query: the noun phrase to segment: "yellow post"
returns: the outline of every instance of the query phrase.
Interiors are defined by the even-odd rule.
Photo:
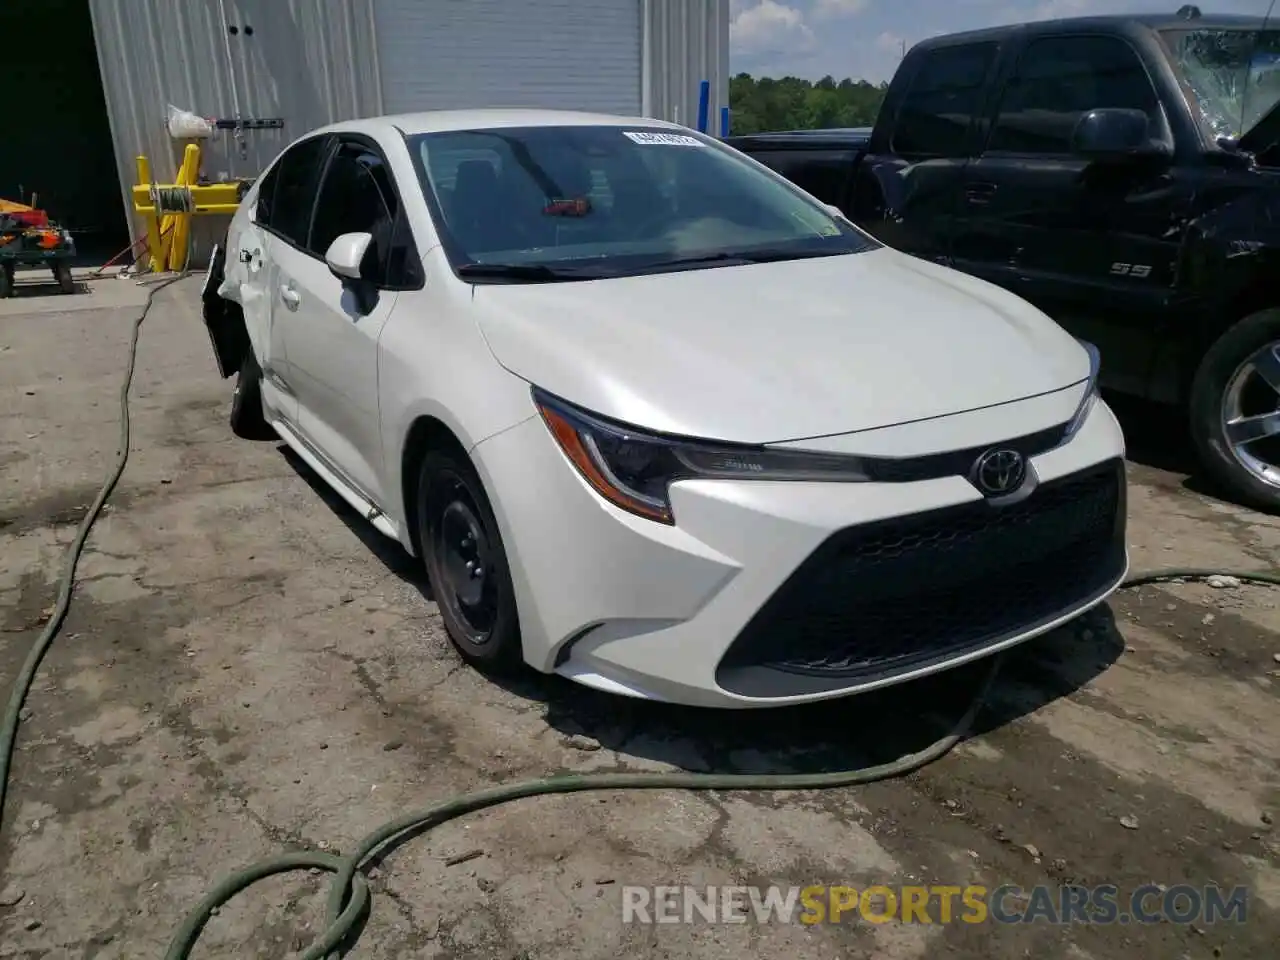
[[[146,222],[148,263],[149,269],[153,272],[159,272],[162,268],[162,235],[158,212],[152,212],[143,216]],[[137,182],[140,186],[147,187],[152,183],[150,165],[147,156],[139,155],[136,159]]]
[[[185,268],[188,251],[188,239],[191,227],[191,213],[180,213],[171,216],[172,238],[169,245],[168,266],[170,271],[176,272]],[[200,149],[197,144],[191,143],[185,147],[183,162],[176,183],[183,186],[196,185],[199,176]]]

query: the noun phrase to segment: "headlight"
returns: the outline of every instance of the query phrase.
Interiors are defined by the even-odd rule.
[[[668,492],[671,482],[695,478],[864,482],[869,479],[859,459],[846,456],[770,449],[758,446],[722,444],[645,434],[625,425],[606,422],[535,388],[534,400],[553,437],[579,473],[604,499],[631,513],[665,524],[674,523]]]
[[[1098,381],[1101,360],[1099,348],[1086,341],[1077,341],[1084,347],[1089,356],[1090,368],[1086,391],[1076,411],[1069,422],[1062,441],[1064,443],[1071,439],[1079,430],[1087,418],[1099,396]]]

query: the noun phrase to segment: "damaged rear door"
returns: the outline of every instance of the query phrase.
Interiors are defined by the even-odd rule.
[[[296,426],[298,415],[298,398],[284,334],[289,314],[280,294],[281,280],[280,260],[305,244],[314,209],[320,172],[332,146],[332,138],[326,135],[304,139],[289,147],[263,178],[252,213],[242,228],[229,237],[228,268],[240,271],[239,296],[247,332],[262,371],[262,395],[269,412]]]

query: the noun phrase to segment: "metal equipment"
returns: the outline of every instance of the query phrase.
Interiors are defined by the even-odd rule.
[[[69,261],[77,254],[71,233],[50,220],[46,212],[33,206],[0,199],[0,299],[13,295],[15,269],[19,264],[49,266],[63,294],[76,292]]]

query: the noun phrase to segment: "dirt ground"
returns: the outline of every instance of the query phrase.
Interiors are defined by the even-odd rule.
[[[923,746],[960,712],[980,677],[972,669],[855,701],[798,710],[725,715],[617,701],[547,678],[500,687],[458,664],[411,561],[336,502],[315,477],[275,446],[234,441],[225,422],[231,386],[216,377],[192,279],[163,292],[144,328],[134,389],[133,459],[87,549],[68,622],[42,669],[24,717],[0,846],[0,958],[134,958],[159,956],[182,915],[223,874],[294,846],[344,849],[385,819],[474,788],[561,771],[687,769],[774,771],[840,768]],[[452,823],[401,847],[373,872],[374,912],[354,956],[388,958],[726,958],[939,957],[1052,960],[1276,957],[1280,934],[1280,709],[1280,590],[1175,584],[1126,592],[1095,614],[1020,649],[1008,664],[977,736],[944,760],[907,779],[823,794],[604,794],[530,799]],[[79,297],[27,296],[0,303],[0,689],[5,692],[52,602],[64,549],[111,461],[117,438],[115,397],[143,287],[104,279]],[[623,925],[623,884],[858,884],[1247,884],[1252,892],[1246,924],[1073,925]],[[1178,470],[1177,443],[1130,465],[1133,566],[1275,568],[1280,557],[1280,522],[1197,493]],[[307,945],[320,919],[325,877],[300,874],[268,881],[214,917],[201,957],[278,957]]]

